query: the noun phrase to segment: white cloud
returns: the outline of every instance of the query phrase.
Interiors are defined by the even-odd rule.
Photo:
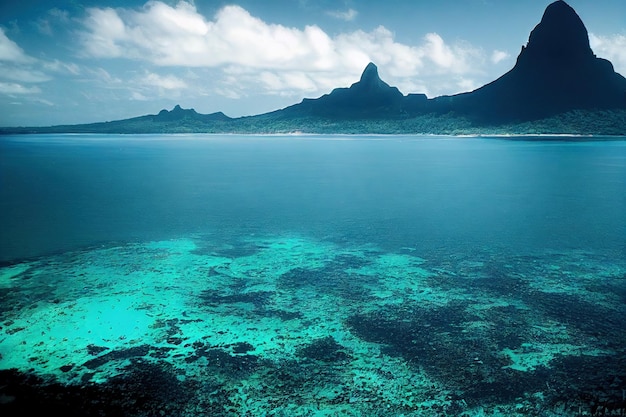
[[[50,23],[49,20],[45,19],[39,19],[35,24],[36,27],[39,32],[43,34],[48,36],[52,36],[53,35],[53,31]]]
[[[48,100],[40,98],[35,98],[34,101],[51,107],[55,106],[56,105],[52,102]]]
[[[8,38],[4,30],[0,27],[0,94],[11,95],[27,95],[38,94],[42,92],[38,86],[29,86],[26,84],[34,84],[47,82],[53,79],[50,73],[65,74],[77,74],[79,70],[78,66],[72,63],[67,64],[57,60],[53,61],[47,61],[34,58],[25,53],[23,49],[16,43]],[[44,99],[40,99],[38,102],[46,104]]]
[[[140,79],[140,83],[147,86],[151,86],[166,90],[179,90],[187,88],[187,84],[179,78],[172,75],[168,75],[162,76],[158,74],[152,73],[147,73]]]
[[[113,75],[105,69],[99,67],[86,70],[86,74],[91,78],[87,81],[93,82],[101,88],[108,91],[115,91],[115,95],[119,98],[124,97],[134,101],[146,101],[161,97],[179,97],[183,91],[189,90],[189,84],[185,79],[169,74],[160,74],[155,72],[149,71],[125,73]],[[200,88],[194,88],[193,93],[200,93]]]
[[[148,101],[149,99],[145,96],[139,92],[135,91],[134,91],[132,92],[131,93],[131,100],[138,101]]]
[[[47,16],[41,18],[37,20],[34,24],[38,31],[43,34],[49,36],[53,36],[55,31],[53,27],[57,24],[61,24],[64,25],[70,23],[70,17],[68,12],[57,8],[54,8],[48,11]]]
[[[428,33],[425,37],[426,42],[425,47],[425,51],[436,64],[445,68],[449,68],[454,66],[455,56],[448,45],[447,46],[441,37],[435,33]]]
[[[599,57],[607,59],[612,62],[616,71],[625,76],[626,76],[626,35],[618,34],[606,36],[596,35],[590,32],[590,45],[595,54]]]
[[[33,94],[39,93],[42,91],[36,86],[31,87],[27,87],[17,83],[0,82],[0,94],[16,95]]]
[[[0,79],[14,81],[21,83],[40,83],[49,81],[53,79],[50,73],[77,75],[80,73],[80,67],[73,63],[65,63],[58,60],[48,61],[34,58],[28,55],[13,41],[7,37],[3,29],[0,27]],[[27,91],[36,91],[32,88]]]
[[[297,28],[264,22],[239,6],[228,6],[221,8],[211,20],[198,13],[193,3],[181,1],[174,7],[159,1],[150,1],[141,9],[90,8],[83,22],[84,28],[81,37],[85,55],[98,58],[124,58],[142,61],[159,66],[219,68],[222,72],[221,86],[214,87],[214,91],[229,97],[246,96],[245,89],[260,86],[266,93],[283,95],[326,92],[334,87],[347,86],[354,82],[369,62],[374,62],[381,67],[385,80],[393,85],[430,85],[431,92],[439,93],[437,86],[430,83],[436,77],[481,74],[487,58],[482,50],[463,43],[448,44],[438,33],[427,33],[418,45],[409,45],[398,42],[391,31],[382,26],[368,32],[360,30],[331,36],[316,25]]]
[[[26,83],[36,83],[48,81],[52,79],[50,76],[40,71],[14,65],[4,65],[0,62],[0,68],[1,78],[8,80],[16,81]]]
[[[491,57],[491,61],[493,64],[497,64],[504,60],[509,58],[510,54],[504,51],[496,50],[495,49],[492,53]]]
[[[452,46],[448,45],[437,33],[429,33],[424,37],[425,43],[420,49],[425,59],[433,62],[440,71],[448,72],[454,74],[460,74],[471,73],[475,71],[474,65],[481,63],[482,57],[482,52],[478,49],[474,48],[467,44],[459,44]]]
[[[48,13],[51,18],[61,23],[69,23],[70,21],[70,16],[68,11],[56,8],[52,8]]]
[[[258,75],[258,80],[266,91],[271,94],[276,94],[290,95],[288,91],[313,92],[318,91],[320,88],[318,84],[321,80],[315,80],[307,73],[300,71],[290,71],[284,72],[268,71],[264,71]],[[251,74],[248,78],[251,83],[257,76]]]
[[[57,58],[53,61],[43,62],[41,63],[44,69],[54,72],[58,73],[62,73],[74,75],[78,75],[82,73],[80,66],[74,63],[70,63],[59,61]]]
[[[465,91],[472,91],[481,86],[479,82],[478,84],[475,80],[471,79],[464,78],[460,78],[457,82],[457,84],[460,90]]]
[[[0,61],[18,63],[29,63],[34,61],[34,59],[30,57],[14,42],[7,37],[2,27],[0,27]]]
[[[110,74],[108,71],[101,67],[92,68],[88,69],[88,73],[93,77],[94,77],[96,81],[102,84],[107,87],[113,87],[118,86],[124,84],[123,80]]]
[[[357,11],[351,8],[349,9],[344,11],[340,10],[336,10],[330,11],[327,12],[328,15],[334,18],[346,21],[352,21],[357,17],[358,13]]]
[[[89,27],[90,31],[88,35],[88,39],[84,40],[84,44],[87,49],[86,53],[91,56],[96,57],[117,57],[122,55],[122,48],[117,44],[126,40],[125,24],[115,10],[111,8],[100,9],[92,8],[88,10],[88,17],[84,24]]]
[[[219,95],[226,98],[234,100],[242,99],[240,98],[244,97],[237,89],[225,88],[216,88],[214,92]]]

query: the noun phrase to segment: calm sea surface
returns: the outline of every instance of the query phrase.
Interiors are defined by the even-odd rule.
[[[488,249],[514,253],[541,250],[586,249],[626,256],[626,141],[545,142],[466,138],[327,136],[280,137],[240,136],[200,136],[42,135],[0,137],[0,261],[13,261],[106,242],[174,238],[190,233],[247,234],[297,232],[319,237],[374,244],[391,249],[409,246],[422,253],[434,250],[456,252]]]

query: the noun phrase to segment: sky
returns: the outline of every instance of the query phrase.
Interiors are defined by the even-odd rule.
[[[260,114],[300,102],[304,98],[315,98],[357,81],[368,62],[377,64],[381,78],[404,93],[424,93],[431,97],[470,91],[498,78],[512,68],[531,31],[539,22],[550,0],[251,0],[82,0],[0,0],[0,126],[41,126],[117,120],[171,109],[177,104],[204,114],[220,111],[232,117]],[[612,62],[617,72],[626,75],[626,0],[568,0],[588,28],[593,53]]]

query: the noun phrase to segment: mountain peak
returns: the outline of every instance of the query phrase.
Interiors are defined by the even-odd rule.
[[[404,96],[396,87],[392,87],[380,79],[377,66],[370,62],[365,68],[358,82],[353,83],[349,88],[336,88],[330,93],[316,99],[304,99],[301,103],[285,109],[289,112],[297,112],[301,114],[312,114],[320,116],[336,118],[350,118],[379,117],[391,114],[399,114]]]
[[[350,90],[358,92],[361,94],[366,94],[368,95],[373,94],[378,95],[382,94],[385,95],[390,94],[391,90],[393,95],[397,94],[402,95],[395,87],[391,87],[379,77],[377,66],[373,63],[370,62],[364,70],[359,81],[351,86]]]
[[[550,62],[559,61],[565,64],[594,56],[590,47],[587,29],[575,10],[563,0],[559,0],[550,4],[546,9],[540,22],[531,32],[528,43],[520,55],[519,59],[526,59],[539,60]]]
[[[206,120],[228,120],[229,118],[222,113],[215,113],[207,115],[197,113],[193,108],[189,109],[185,109],[177,104],[173,109],[169,111],[165,109],[161,110],[156,116],[157,120],[166,121],[170,121],[187,119]]]
[[[366,84],[374,82],[380,81],[380,79],[377,66],[374,63],[370,62],[366,67],[363,72],[360,79],[360,82]]]
[[[573,110],[588,109],[607,109],[626,108],[626,78],[615,72],[611,63],[594,55],[590,47],[587,29],[578,15],[565,1],[560,0],[550,4],[546,9],[540,22],[530,34],[528,43],[522,50],[513,69],[496,80],[472,92],[455,96],[450,100],[444,98],[437,101],[448,105],[441,108],[448,111],[452,110],[472,115],[491,122],[503,122],[540,119]]]

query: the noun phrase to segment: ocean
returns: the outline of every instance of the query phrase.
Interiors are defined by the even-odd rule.
[[[626,141],[607,138],[534,137],[500,138],[405,136],[73,135],[0,136],[0,411],[4,416],[43,410],[82,410],[83,415],[170,416],[472,416],[477,415],[540,416],[625,415],[626,404]]]

